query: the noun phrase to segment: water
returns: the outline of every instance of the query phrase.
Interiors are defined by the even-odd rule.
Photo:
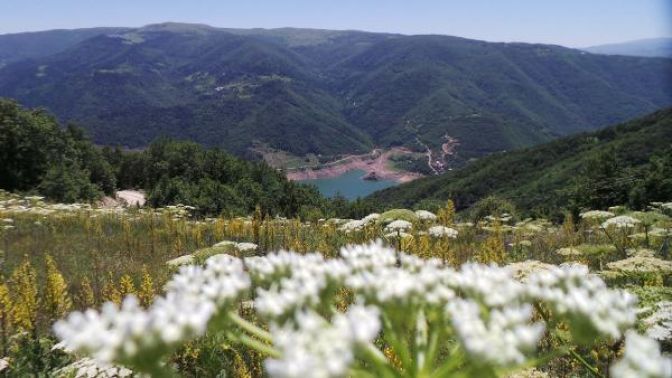
[[[361,178],[367,173],[361,170],[352,170],[338,176],[329,178],[302,180],[298,182],[315,185],[324,196],[333,197],[338,193],[350,200],[356,199],[358,197],[363,197],[375,191],[397,185],[397,181],[387,180],[380,180],[376,181],[364,180]]]

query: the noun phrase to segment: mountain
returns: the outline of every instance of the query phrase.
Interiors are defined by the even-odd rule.
[[[14,98],[31,107],[42,106],[55,113],[61,121],[73,121],[86,128],[96,143],[142,147],[158,136],[185,138],[245,155],[254,146],[265,145],[299,155],[311,153],[329,155],[367,151],[373,147],[402,145],[424,151],[427,147],[438,152],[450,140],[457,153],[441,154],[455,164],[490,153],[536,144],[579,131],[595,129],[672,105],[671,59],[595,55],[557,46],[515,43],[492,43],[445,36],[408,36],[393,34],[305,29],[223,29],[202,25],[167,23],[97,34],[46,56],[35,56],[0,67],[0,95]]]
[[[81,42],[92,37],[103,34],[122,33],[126,28],[102,28],[94,28],[67,30],[54,30],[0,35],[0,67],[6,64],[26,59],[43,57],[60,52]]]
[[[382,204],[386,207],[412,207],[421,202],[437,200],[442,201],[452,198],[460,209],[468,208],[479,200],[492,195],[509,200],[526,211],[537,210],[542,213],[559,209],[569,204],[577,184],[583,181],[601,190],[614,191],[622,190],[625,197],[632,197],[640,189],[639,185],[646,185],[646,180],[656,175],[644,174],[651,164],[651,157],[660,156],[667,159],[667,194],[661,200],[668,200],[672,194],[672,120],[672,107],[632,121],[595,132],[575,135],[530,148],[490,155],[457,170],[438,176],[425,178],[375,193],[366,199],[369,203]],[[602,182],[600,173],[607,161],[609,167],[608,182]],[[587,190],[578,194],[588,199],[589,195]],[[631,200],[647,202],[646,198],[629,198]],[[624,203],[628,198],[620,198],[618,204]],[[597,197],[614,194],[602,192]]]
[[[597,54],[634,56],[647,57],[661,57],[672,58],[672,38],[654,38],[650,39],[644,39],[620,43],[600,45],[585,48],[582,50]]]

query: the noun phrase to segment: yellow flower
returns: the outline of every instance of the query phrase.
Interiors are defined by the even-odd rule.
[[[26,331],[32,331],[36,325],[39,301],[38,297],[37,276],[35,271],[27,258],[26,258],[23,263],[16,268],[12,274],[11,279],[11,291],[14,295],[14,304],[12,308],[12,323],[18,327]]]
[[[154,286],[152,278],[148,271],[146,266],[143,266],[142,274],[142,278],[140,288],[138,294],[139,299],[142,306],[147,307],[151,304],[153,299],[154,293]]]
[[[52,257],[48,255],[46,257],[46,277],[44,301],[44,306],[45,312],[49,317],[49,319],[54,320],[61,318],[72,308],[72,301],[68,292],[66,281],[58,269]]]
[[[119,287],[119,292],[122,298],[126,297],[127,295],[134,294],[136,293],[136,289],[134,285],[133,279],[127,274],[125,274],[120,278]]]

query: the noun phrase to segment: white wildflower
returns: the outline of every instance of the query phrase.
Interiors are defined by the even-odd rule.
[[[404,231],[408,230],[412,228],[412,224],[410,222],[403,220],[396,220],[391,222],[385,227],[385,231],[388,232],[393,232]]]
[[[347,233],[360,230],[364,227],[365,223],[363,221],[359,220],[351,220],[346,223],[340,226],[339,230]]]
[[[380,214],[376,213],[372,213],[368,215],[361,219],[361,221],[364,225],[368,225],[378,220],[381,216]]]
[[[346,314],[336,314],[330,324],[323,318],[313,312],[301,312],[296,315],[296,323],[282,327],[271,324],[271,330],[274,346],[281,351],[281,357],[276,359],[269,359],[265,361],[266,370],[271,377],[296,377],[300,378],[309,377],[321,378],[346,376],[349,368],[354,360],[354,350],[357,345],[370,343],[380,330],[380,323],[376,309],[371,307],[362,307],[355,305],[350,308]]]
[[[60,376],[79,378],[116,378],[131,377],[134,373],[130,370],[121,366],[117,366],[90,358],[86,357],[74,362],[56,371],[54,376],[62,377]]]
[[[476,302],[458,299],[449,303],[447,307],[454,328],[462,344],[472,359],[478,363],[483,363],[504,366],[520,364],[525,361],[525,354],[534,350],[544,331],[544,326],[540,323],[531,324],[532,312],[532,306],[528,304],[517,306],[509,306],[491,311],[487,320],[481,319],[481,309]]]
[[[170,260],[165,263],[169,266],[179,266],[193,264],[195,260],[193,255],[188,254],[190,255],[184,255]]]
[[[623,358],[611,367],[611,375],[615,378],[667,378],[672,377],[672,360],[662,355],[659,346],[657,342],[639,334],[631,330],[626,333],[625,350]]]
[[[672,273],[672,261],[664,260],[654,257],[649,257],[645,255],[635,255],[635,256],[609,263],[606,265],[609,269],[622,272],[635,273]]]
[[[622,215],[607,219],[601,225],[602,228],[608,228],[609,226],[613,226],[617,228],[634,228],[637,224],[642,223],[637,219],[626,215]]]
[[[452,228],[447,227],[443,226],[433,226],[428,229],[428,234],[433,237],[438,238],[444,237],[453,238],[457,238],[458,234],[458,231]]]
[[[433,213],[429,211],[425,210],[419,210],[415,211],[415,214],[419,220],[428,221],[436,220],[437,216]]]
[[[591,331],[616,339],[620,337],[623,331],[633,325],[636,319],[636,298],[627,292],[609,289],[599,277],[588,274],[588,268],[582,265],[574,264],[549,269],[533,274],[528,280],[526,286],[528,293],[532,298],[547,303],[557,316],[568,316],[573,321],[569,323],[575,327],[573,335],[585,338],[590,338]]]
[[[659,341],[668,341],[672,340],[672,302],[668,301],[663,301],[656,304],[656,310],[649,316],[643,320],[643,324],[647,327],[646,334],[647,336]]]
[[[246,242],[240,242],[242,243],[237,243],[235,244],[235,248],[240,252],[246,252],[255,251],[258,247],[258,245],[254,243]]]
[[[580,213],[580,217],[584,219],[602,219],[614,217],[616,215],[613,213],[608,211],[596,210],[592,210]]]

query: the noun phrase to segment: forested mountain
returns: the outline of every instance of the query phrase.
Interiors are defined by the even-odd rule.
[[[584,48],[584,50],[595,54],[616,55],[651,57],[663,57],[672,58],[672,38],[650,38],[619,43],[600,45]]]
[[[127,152],[117,149],[96,147],[75,127],[62,128],[51,115],[43,111],[23,108],[13,101],[0,99],[0,189],[15,192],[38,193],[58,202],[97,201],[104,194],[113,195],[116,189],[134,188],[146,191],[150,205],[161,206],[180,203],[194,206],[198,215],[234,214],[247,215],[259,207],[265,214],[295,216],[301,211],[324,208],[329,206],[314,188],[290,182],[284,176],[262,162],[251,162],[240,159],[218,149],[207,149],[195,143],[162,139],[153,142],[143,151]]]
[[[374,146],[403,145],[417,149],[438,148],[450,137],[458,140],[456,160],[464,160],[493,152],[526,146],[584,130],[591,130],[638,116],[672,104],[671,59],[596,55],[557,46],[514,43],[492,43],[445,36],[409,36],[346,31],[295,29],[220,29],[207,26],[169,23],[102,33],[96,32],[77,43],[62,43],[60,51],[7,64],[0,71],[0,95],[15,98],[29,106],[44,106],[64,121],[74,121],[88,129],[95,143],[143,148],[158,136],[185,138],[210,146],[218,146],[242,155],[258,142],[299,155],[318,153],[327,155],[364,151]],[[0,36],[0,45],[11,36]],[[13,51],[15,57],[26,53]]]
[[[435,200],[441,203],[452,197],[459,209],[468,208],[480,200],[493,195],[513,203],[526,212],[548,213],[569,206],[575,208],[603,208],[618,204],[630,204],[633,208],[643,207],[653,201],[665,201],[672,197],[672,107],[626,123],[590,133],[583,133],[537,146],[516,151],[496,154],[483,158],[461,169],[438,176],[426,178],[375,193],[366,200],[370,203],[391,207],[409,207]]]
[[[27,59],[43,57],[57,53],[73,46],[85,40],[98,35],[123,32],[126,28],[102,28],[72,29],[74,30],[54,30],[0,35],[0,67],[9,63]]]

